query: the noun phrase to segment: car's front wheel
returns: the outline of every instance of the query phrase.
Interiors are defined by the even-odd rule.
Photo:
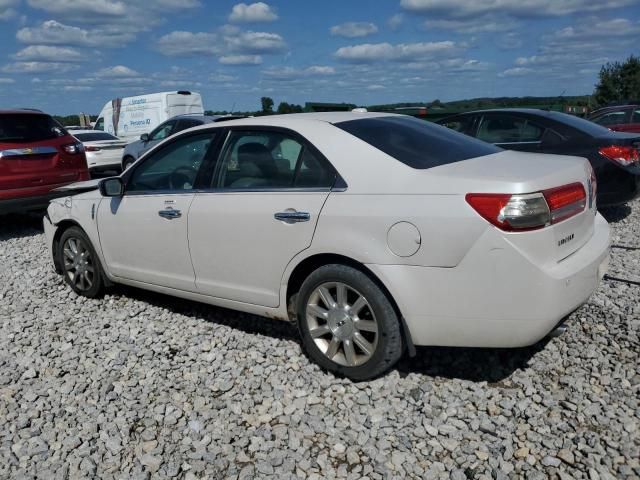
[[[63,271],[64,280],[77,294],[91,298],[99,297],[103,292],[104,285],[102,269],[98,258],[92,246],[90,241],[83,230],[78,227],[70,227],[62,233],[58,243],[58,258]]]
[[[345,265],[334,264],[321,267],[311,273],[301,286],[297,299],[297,320],[304,347],[310,358],[326,369],[355,380],[366,380],[380,375],[392,367],[402,355],[403,347],[400,322],[397,313],[383,290],[368,276],[359,270]]]

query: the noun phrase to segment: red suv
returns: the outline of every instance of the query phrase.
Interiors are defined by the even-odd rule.
[[[86,180],[90,178],[83,146],[49,115],[37,110],[19,109],[15,110],[0,110],[0,214],[46,207],[50,199],[64,194],[52,192],[55,188],[74,182]]]
[[[596,110],[590,114],[589,119],[594,122],[615,131],[635,133],[640,133],[640,104],[625,105],[606,107]]]

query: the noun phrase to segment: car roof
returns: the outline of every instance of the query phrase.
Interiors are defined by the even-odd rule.
[[[4,110],[0,109],[0,115],[5,114],[28,114],[45,115],[49,115],[37,109],[25,108],[18,108],[16,109],[6,109]]]
[[[403,115],[381,112],[313,112],[309,113],[302,113],[260,116],[243,118],[225,121],[215,126],[276,126],[293,128],[301,122],[320,122],[333,124],[347,121],[368,118],[386,117],[391,116],[406,117]],[[200,129],[213,126],[212,124],[203,125],[193,128]]]

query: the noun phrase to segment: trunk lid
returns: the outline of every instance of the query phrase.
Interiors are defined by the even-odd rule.
[[[516,232],[502,232],[507,240],[536,262],[560,261],[575,252],[592,238],[594,228],[594,218],[597,212],[594,193],[597,187],[593,183],[591,166],[585,158],[526,153],[511,151],[505,151],[499,153],[428,170],[425,174],[453,187],[458,194],[463,195],[470,193],[515,194],[527,194],[539,192],[575,183],[581,183],[586,194],[585,208],[581,213],[562,221],[537,230]],[[487,224],[491,228],[498,228]]]

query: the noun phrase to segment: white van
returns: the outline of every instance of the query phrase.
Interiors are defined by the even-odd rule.
[[[185,91],[170,91],[143,95],[139,96],[114,99],[106,103],[94,125],[94,130],[100,130],[105,131],[124,140],[131,141],[139,139],[142,134],[151,132],[156,126],[175,115],[188,114],[205,114],[200,93]]]

